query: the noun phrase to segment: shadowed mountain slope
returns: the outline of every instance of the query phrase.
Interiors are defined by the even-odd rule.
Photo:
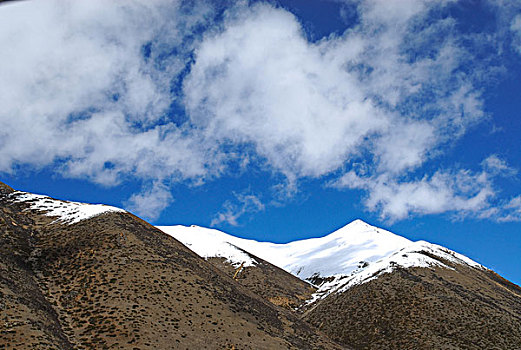
[[[236,267],[228,261],[223,258],[209,258],[208,261],[226,273],[230,276],[234,276],[237,282],[258,295],[272,303],[290,310],[294,310],[300,306],[307,300],[311,298],[316,288],[307,282],[302,280],[275,266],[266,261],[252,255],[257,263],[256,266]]]

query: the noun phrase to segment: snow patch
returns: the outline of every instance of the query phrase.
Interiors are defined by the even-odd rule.
[[[220,257],[224,258],[235,267],[239,267],[242,263],[244,267],[255,266],[258,262],[240,248],[233,244],[233,239],[227,239],[227,235],[217,230],[207,229],[193,225],[189,227],[179,225],[177,226],[158,226],[157,228],[170,235],[185,245],[200,256],[206,259],[213,257]],[[229,238],[236,238],[230,235]]]
[[[86,219],[100,215],[107,212],[126,212],[125,210],[110,206],[99,204],[89,204],[76,202],[64,201],[53,199],[47,196],[17,191],[10,195],[11,199],[16,202],[25,202],[30,203],[29,209],[45,212],[45,216],[56,217],[58,218],[52,223],[58,222],[64,224],[74,224]]]

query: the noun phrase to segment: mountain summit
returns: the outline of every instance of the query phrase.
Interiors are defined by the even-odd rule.
[[[414,242],[388,231],[370,225],[359,219],[323,237],[296,241],[284,244],[278,244],[237,238],[220,231],[194,226],[161,226],[157,227],[185,244],[204,258],[217,257],[225,258],[233,265],[253,266],[256,262],[246,252],[261,258],[319,287],[312,300],[322,298],[337,290],[344,290],[352,286],[367,282],[382,274],[400,268],[446,266],[443,261],[447,260],[455,263],[468,265],[480,269],[486,268],[462,255],[440,246],[423,241]]]
[[[521,288],[467,257],[441,246],[424,241],[414,242],[393,233],[370,225],[359,219],[326,236],[279,244],[249,240],[235,237],[219,231],[195,226],[188,227],[180,226],[158,227],[177,239],[201,256],[209,260],[220,258],[232,265],[244,267],[245,275],[262,265],[267,261],[312,284],[315,289],[298,307],[302,317],[337,341],[357,349],[482,349],[486,348],[515,349],[521,344]]]

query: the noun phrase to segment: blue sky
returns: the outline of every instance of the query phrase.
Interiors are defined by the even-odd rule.
[[[521,4],[509,1],[360,0],[332,1],[294,1],[255,2],[147,1],[110,2],[98,1],[62,3],[55,1],[9,3],[0,6],[0,106],[0,174],[3,181],[20,190],[43,193],[62,199],[112,204],[129,210],[157,225],[192,224],[212,226],[242,237],[279,242],[324,235],[358,218],[415,240],[422,239],[444,245],[470,257],[521,284],[521,151],[520,146]]]

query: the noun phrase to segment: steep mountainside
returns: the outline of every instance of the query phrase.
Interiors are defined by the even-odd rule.
[[[77,349],[166,349],[170,348],[191,349],[333,349],[340,348],[292,313],[264,300],[169,236],[136,217],[117,208],[59,201],[49,198],[17,192],[2,184],[0,188],[0,306],[2,310],[0,328],[0,348]]]
[[[521,288],[461,254],[424,241],[414,242],[358,220],[327,236],[284,244],[277,244],[240,239],[216,230],[183,226],[161,227],[168,235],[119,208],[55,200],[48,197],[18,192],[0,182],[0,348],[27,349],[170,349],[337,349],[341,348],[376,349],[519,349],[521,342]]]
[[[293,311],[303,304],[307,300],[311,298],[316,288],[307,282],[302,280],[275,266],[257,257],[253,256],[258,264],[251,266],[241,267],[242,264],[237,267],[222,258],[209,258],[208,261],[228,275],[233,277],[237,282],[256,294],[268,301],[274,304]]]
[[[316,289],[313,285],[296,277],[282,269],[228,242],[226,237],[241,241],[241,239],[227,235],[220,231],[193,226],[189,227],[179,226],[159,226],[158,228],[178,239],[184,243],[191,249],[203,257],[230,276],[234,276],[238,282],[265,299],[275,304],[292,310],[298,307],[311,298]]]
[[[241,239],[216,230],[182,226],[160,227],[166,232],[177,238],[203,257],[214,260],[216,256],[235,264],[244,263],[254,267],[258,262],[254,259],[246,260],[249,252],[315,284],[319,289],[300,308],[303,318],[339,342],[361,349],[521,349],[521,288],[505,280],[490,270],[462,255],[440,246],[423,241],[414,242],[358,220],[327,236],[284,244],[277,244]]]
[[[477,269],[445,260],[441,260],[445,267],[438,266],[427,268],[399,268],[390,273],[386,273],[366,283],[354,286],[345,291],[333,293],[315,305],[303,317],[334,339],[360,349],[521,349],[521,288],[505,280],[490,270]]]

